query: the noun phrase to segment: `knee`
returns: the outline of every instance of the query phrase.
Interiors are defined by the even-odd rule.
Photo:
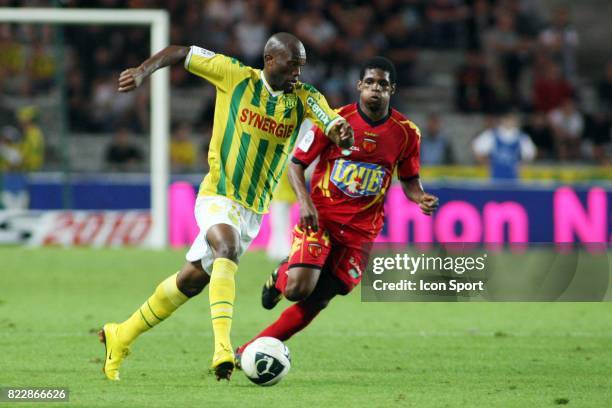
[[[229,242],[223,242],[218,245],[215,252],[215,258],[225,258],[237,263],[238,261],[239,247],[239,243]]]
[[[299,282],[288,282],[284,292],[284,295],[287,300],[295,302],[305,300],[312,292],[313,288],[306,284]]]
[[[177,286],[179,290],[189,298],[193,297],[199,294],[209,282],[209,276],[205,273],[201,267],[197,267],[188,261],[181,269],[177,278]]]
[[[325,309],[328,305],[330,301],[330,299],[313,299],[310,303],[311,303],[311,305],[314,309],[319,310]]]

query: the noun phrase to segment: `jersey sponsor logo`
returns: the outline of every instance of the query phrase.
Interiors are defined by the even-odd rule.
[[[384,168],[378,164],[349,161],[345,159],[340,158],[335,161],[330,177],[333,184],[347,195],[351,197],[359,197],[376,195],[382,190],[386,172]]]
[[[375,150],[377,145],[376,140],[369,138],[364,138],[361,145],[362,147],[367,153],[371,153]]]
[[[194,46],[191,47],[191,52],[196,55],[206,58],[211,58],[216,55],[214,52],[200,47]]]
[[[314,141],[315,135],[313,131],[309,130],[305,135],[298,146],[298,148],[304,152],[308,152],[311,146]]]
[[[243,108],[239,120],[243,123],[245,123],[251,126],[280,138],[288,138],[292,133],[294,129],[294,124],[289,125],[277,122],[271,118],[265,117],[256,112],[254,112],[247,108]]]
[[[331,118],[327,115],[317,102],[312,96],[308,96],[307,100],[307,104],[312,110],[312,111],[318,119],[322,122],[325,127],[331,122]]]

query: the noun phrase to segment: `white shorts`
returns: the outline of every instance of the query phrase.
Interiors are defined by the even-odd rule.
[[[212,266],[214,259],[213,252],[206,239],[206,234],[211,227],[218,224],[226,224],[234,227],[237,231],[240,237],[239,258],[245,252],[254,238],[258,234],[263,216],[253,211],[230,199],[220,196],[199,196],[196,201],[194,212],[200,231],[186,255],[186,260],[190,262],[200,261],[204,270],[209,274],[212,272]]]

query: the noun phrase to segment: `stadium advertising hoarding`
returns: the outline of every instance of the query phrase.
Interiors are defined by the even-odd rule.
[[[417,207],[407,202],[399,185],[391,187],[387,197],[385,226],[377,241],[398,243],[419,242],[514,242],[518,243],[539,242],[612,242],[612,190],[596,186],[578,187],[533,187],[515,186],[509,187],[475,186],[469,187],[437,186],[427,190],[440,198],[441,206],[433,218],[422,215]],[[198,233],[189,211],[196,197],[188,184],[174,184],[170,202],[171,214],[170,241],[173,246],[189,245],[191,239]],[[265,247],[269,237],[269,227],[266,219],[252,247]],[[294,205],[291,212],[293,223],[299,219],[299,207]]]
[[[386,204],[386,224],[377,241],[401,243],[416,242],[612,242],[612,188],[597,186],[527,186],[457,185],[447,184],[432,185],[429,191],[440,197],[441,207],[434,217],[422,216],[416,207],[407,202],[399,186],[393,186],[389,191]],[[78,186],[78,197],[83,197],[84,202],[76,202],[76,211],[59,211],[45,206],[52,205],[55,185],[31,185],[32,202],[36,210],[25,213],[0,211],[0,243],[25,243],[34,245],[91,246],[147,246],[151,218],[147,210],[123,210],[127,208],[147,207],[142,197],[148,197],[146,185],[125,185],[92,183]],[[170,187],[170,242],[174,247],[188,246],[197,233],[197,226],[193,217],[193,206],[195,199],[195,188],[189,183],[177,182]],[[253,243],[253,248],[264,248],[269,238],[269,228],[266,216],[259,235]],[[299,212],[296,204],[292,210],[293,221],[297,221]],[[43,201],[39,197],[44,194],[48,199]],[[61,188],[57,186],[59,197]]]
[[[392,188],[386,202],[387,223],[378,242],[518,242],[611,242],[612,190],[595,186],[583,187],[573,187],[563,186],[554,188],[522,187],[442,187],[429,190],[440,198],[441,207],[433,217],[422,216],[415,206],[408,206],[399,187]]]
[[[76,246],[99,247],[121,247],[148,246],[151,230],[151,216],[149,211],[35,211],[0,211],[0,244],[21,244],[33,246],[60,246],[69,247]]]

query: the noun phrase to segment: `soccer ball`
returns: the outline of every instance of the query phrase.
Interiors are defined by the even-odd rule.
[[[257,339],[247,346],[242,353],[240,363],[243,371],[249,380],[258,385],[263,386],[270,386],[276,384],[289,372],[291,364],[289,349],[280,340],[270,337],[262,337]]]

